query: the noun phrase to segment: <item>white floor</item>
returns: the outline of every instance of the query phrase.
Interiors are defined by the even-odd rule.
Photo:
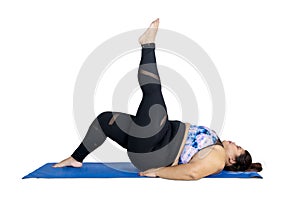
[[[78,199],[93,198],[108,198],[117,199],[121,198],[140,199],[150,199],[162,197],[167,198],[191,198],[196,197],[200,198],[227,199],[231,199],[232,197],[241,196],[245,199],[251,199],[255,197],[260,198],[268,198],[272,193],[267,186],[265,181],[253,180],[231,180],[217,179],[203,180],[195,182],[172,181],[157,179],[153,180],[147,179],[104,179],[90,180],[87,179],[83,180],[28,180],[18,183],[16,189],[19,193],[12,196],[22,196],[38,198],[52,199],[57,197],[64,198],[70,198],[70,197]],[[284,197],[286,194],[280,194],[279,197]],[[275,191],[280,189],[280,187],[276,187]]]
[[[300,100],[299,90],[300,14],[298,1],[272,1],[260,0],[248,1],[193,1],[160,1],[154,0],[150,2],[113,0],[106,4],[99,1],[53,1],[46,3],[39,1],[1,1],[0,6],[1,29],[0,34],[0,94],[1,172],[1,196],[11,199],[66,199],[111,198],[152,199],[162,197],[168,198],[231,199],[260,199],[274,197],[289,199],[299,199],[296,182],[299,178],[298,170],[299,164],[298,147]],[[197,181],[173,181],[161,179],[31,179],[21,180],[23,176],[48,162],[57,162],[69,155],[80,142],[73,114],[73,95],[76,79],[85,60],[95,48],[115,35],[138,28],[144,28],[156,17],[161,18],[161,28],[178,32],[193,40],[205,50],[214,63],[222,80],[226,97],[226,119],[221,133],[222,139],[233,140],[250,151],[254,161],[263,163],[264,169],[261,173],[264,179],[204,179]],[[202,79],[198,84],[191,85],[200,92],[194,94],[199,98],[201,114],[199,124],[209,126],[213,114],[210,99]],[[108,77],[104,85],[109,87],[118,80],[115,76],[124,74],[137,66],[139,53],[132,54],[120,61],[119,75]],[[95,113],[111,108],[109,90],[97,93],[95,104]],[[164,92],[171,119],[181,116],[176,99],[168,89],[164,87]],[[128,101],[128,108],[131,113],[136,109],[141,94],[137,90]],[[158,62],[167,65],[173,61],[157,50]],[[172,64],[173,69],[186,67],[188,73],[188,66]],[[191,75],[182,73],[183,77],[188,81]],[[86,161],[93,161],[93,157],[88,157]],[[101,98],[106,104],[99,103]],[[119,67],[116,62],[112,67]]]

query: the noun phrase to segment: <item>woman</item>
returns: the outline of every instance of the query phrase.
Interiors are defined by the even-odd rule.
[[[206,127],[193,125],[175,120],[169,120],[167,110],[161,90],[161,83],[156,63],[155,50],[155,38],[157,33],[159,22],[159,18],[151,23],[150,27],[138,38],[142,48],[142,54],[138,72],[138,80],[143,93],[143,97],[135,116],[126,113],[114,112],[104,112],[98,115],[96,119],[92,122],[86,135],[82,142],[70,157],[54,165],[53,167],[63,167],[68,166],[77,167],[81,167],[84,159],[87,155],[98,147],[105,141],[106,137],[110,138],[126,149],[131,162],[140,170],[140,176],[159,177],[168,179],[191,180],[196,180],[212,174],[218,173],[224,169],[234,171],[262,171],[261,163],[252,163],[252,158],[248,151],[230,141],[221,141],[214,131]]]

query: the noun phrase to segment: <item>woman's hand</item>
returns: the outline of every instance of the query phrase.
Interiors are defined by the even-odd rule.
[[[161,167],[159,168],[152,168],[147,170],[143,172],[140,172],[139,175],[142,176],[153,177],[157,177],[157,172],[161,169],[165,167]]]

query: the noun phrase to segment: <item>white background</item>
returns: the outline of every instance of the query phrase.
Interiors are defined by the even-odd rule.
[[[239,198],[244,199],[282,197],[297,199],[296,182],[298,178],[299,156],[296,148],[299,130],[300,97],[299,93],[300,41],[300,7],[297,1],[254,1],[155,1],[111,1],[104,3],[100,1],[8,1],[0,3],[0,78],[1,178],[1,195],[13,199],[18,197],[24,199],[51,199],[130,198],[134,199],[175,198],[223,199]],[[146,28],[150,22],[159,16],[161,22],[160,27],[181,33],[198,43],[208,54],[218,69],[224,85],[226,97],[226,119],[221,138],[235,141],[250,151],[254,160],[262,163],[264,167],[263,180],[253,179],[204,179],[196,181],[173,181],[162,179],[55,179],[20,179],[25,175],[48,162],[57,162],[68,156],[80,142],[73,116],[73,94],[76,78],[83,63],[90,53],[103,42],[115,35],[138,28]],[[168,110],[178,109],[178,105],[169,91],[164,90]],[[203,125],[208,125],[211,115],[209,102],[200,103],[207,115],[203,115]],[[139,93],[133,96],[130,108],[132,112],[138,104]],[[167,65],[168,61],[158,52],[158,60]],[[138,64],[138,54],[132,56],[133,63]],[[96,112],[101,112],[101,106],[95,105]],[[109,98],[105,95],[97,94],[97,98]],[[94,160],[91,156],[86,160]]]

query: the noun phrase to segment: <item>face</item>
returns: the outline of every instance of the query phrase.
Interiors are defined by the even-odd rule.
[[[245,150],[244,149],[233,142],[231,141],[226,141],[226,140],[222,142],[226,152],[227,157],[226,159],[227,165],[231,165],[235,163],[235,161],[236,157],[240,156],[240,155],[245,153]]]

